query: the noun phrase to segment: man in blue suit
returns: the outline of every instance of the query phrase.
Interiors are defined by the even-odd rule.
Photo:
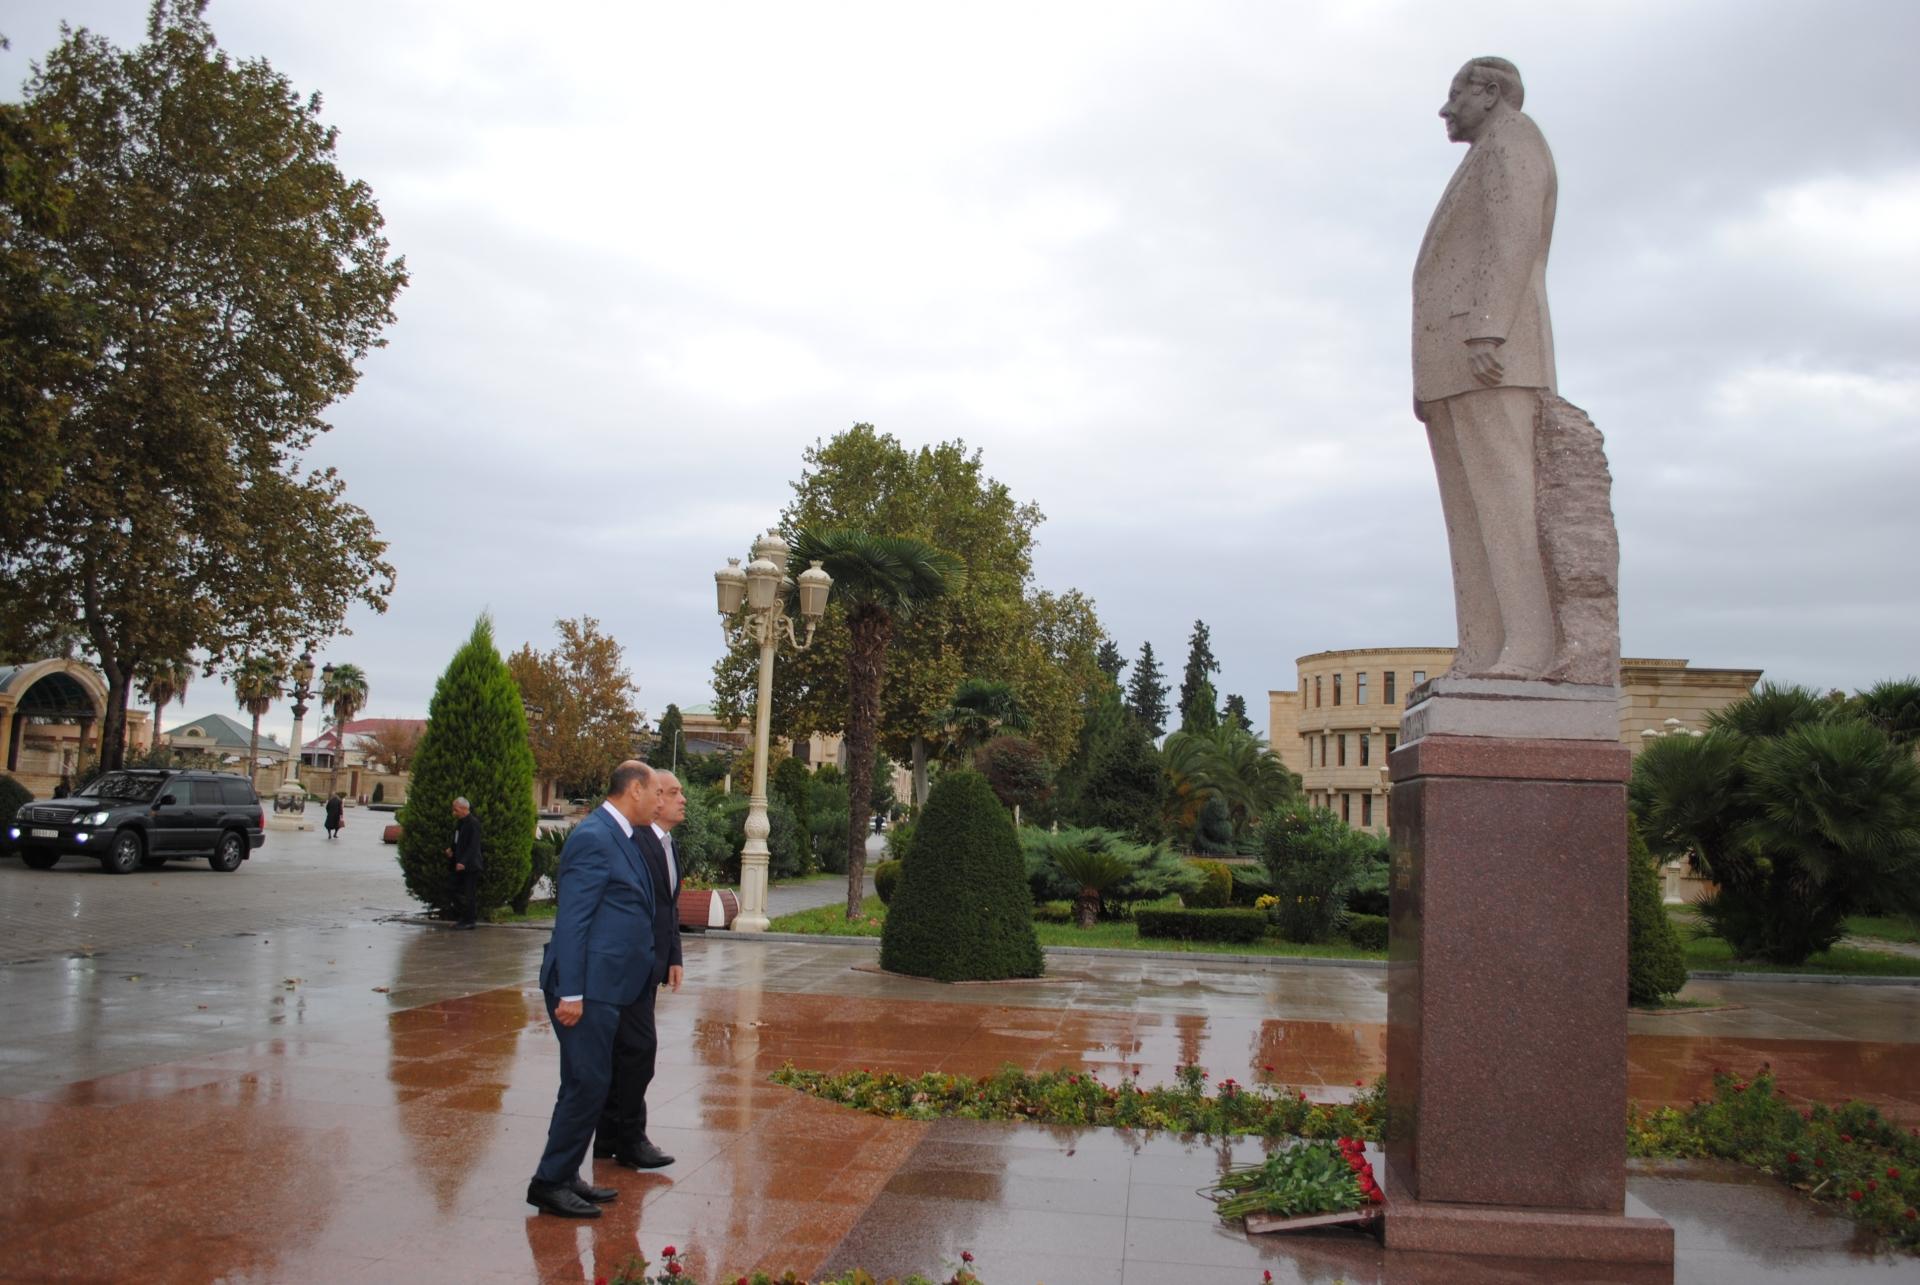
[[[613,771],[608,799],[571,831],[558,869],[555,924],[539,978],[561,1051],[561,1082],[544,1153],[526,1194],[528,1201],[545,1212],[568,1217],[599,1217],[599,1205],[616,1197],[614,1189],[589,1186],[579,1174],[610,1088],[615,1038],[622,1012],[650,988],[655,970],[656,883],[634,835],[650,826],[659,800],[649,767],[629,760]]]

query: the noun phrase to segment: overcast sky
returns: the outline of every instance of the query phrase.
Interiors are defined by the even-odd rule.
[[[1409,273],[1427,218],[1462,152],[1435,115],[1456,67],[1478,53],[1514,59],[1559,166],[1559,213],[1549,275],[1561,388],[1606,434],[1621,536],[1623,650],[1846,689],[1920,669],[1920,502],[1920,6],[1909,3],[1281,3],[508,5],[469,0],[215,0],[209,15],[222,44],[323,93],[345,173],[370,183],[413,278],[388,337],[311,458],[338,467],[391,544],[400,584],[386,616],[359,611],[322,657],[368,670],[374,716],[423,715],[434,679],[482,609],[493,611],[502,648],[551,643],[555,618],[592,613],[623,643],[647,713],[706,700],[719,643],[710,573],[778,516],[807,444],[865,420],[913,445],[958,437],[983,450],[987,471],[1042,508],[1038,583],[1088,593],[1125,653],[1150,639],[1176,684],[1194,618],[1210,623],[1222,691],[1246,694],[1262,724],[1266,690],[1293,687],[1296,656],[1322,649],[1453,642],[1448,563],[1431,462],[1409,402]],[[0,0],[0,77],[11,97],[64,18],[130,45],[142,38],[145,0]],[[181,716],[235,710],[226,689],[202,679]]]

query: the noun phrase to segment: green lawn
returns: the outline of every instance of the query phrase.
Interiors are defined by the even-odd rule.
[[[528,910],[524,915],[514,913],[510,907],[500,907],[491,913],[487,922],[498,923],[520,923],[552,921],[556,911],[556,903],[552,901],[530,901]]]
[[[1273,938],[1254,944],[1200,942],[1141,938],[1131,921],[1102,923],[1084,930],[1070,924],[1036,922],[1036,933],[1041,946],[1077,946],[1116,949],[1162,950],[1187,953],[1359,959],[1383,959],[1384,953],[1359,950],[1347,944],[1304,945]],[[771,922],[771,931],[849,937],[879,937],[886,909],[877,896],[869,895],[863,903],[863,919],[850,924],[845,918],[844,906],[823,907],[778,917]]]
[[[1920,959],[1876,951],[1839,947],[1812,956],[1801,965],[1791,966],[1749,961],[1736,961],[1728,944],[1719,938],[1705,935],[1693,936],[1683,933],[1683,945],[1689,970],[1877,976],[1920,976]]]
[[[1845,922],[1846,931],[1852,935],[1881,939],[1901,943],[1920,944],[1920,920],[1898,916],[1850,916]]]

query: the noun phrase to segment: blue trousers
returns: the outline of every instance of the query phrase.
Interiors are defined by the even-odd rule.
[[[591,1144],[596,1126],[606,1102],[612,1077],[615,1037],[620,1021],[621,1006],[589,999],[584,1001],[581,1019],[571,1027],[552,1022],[561,1050],[561,1080],[544,1153],[533,1179],[544,1184],[564,1184],[577,1177]],[[558,996],[548,992],[545,997],[550,1019],[558,1003]]]

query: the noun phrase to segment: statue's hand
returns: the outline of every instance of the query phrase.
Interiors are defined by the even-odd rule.
[[[1467,340],[1470,351],[1471,372],[1478,383],[1486,387],[1499,387],[1503,381],[1504,369],[1497,355],[1498,340],[1490,339]]]

